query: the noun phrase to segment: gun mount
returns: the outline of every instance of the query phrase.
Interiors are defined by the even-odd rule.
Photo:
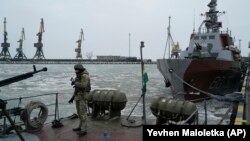
[[[8,110],[6,109],[7,101],[0,99],[0,116],[4,115],[6,118],[7,116],[7,118],[11,125],[14,130],[15,130],[21,141],[25,141],[21,134],[20,135],[20,131],[17,128],[14,122],[11,118],[9,114],[13,113],[13,112],[17,114],[21,111],[23,110],[21,109],[10,109]],[[45,66],[44,68],[40,70],[36,70],[36,68],[34,64],[33,66],[33,70],[35,71],[31,72],[30,72],[16,76],[6,79],[0,81],[0,87],[13,83],[29,78],[34,76],[32,75],[42,71],[47,71],[47,69]]]

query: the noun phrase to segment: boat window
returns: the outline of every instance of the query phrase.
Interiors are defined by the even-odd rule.
[[[209,36],[209,39],[215,39],[215,36]]]
[[[199,36],[195,36],[194,39],[195,40],[199,40]]]
[[[207,36],[201,36],[201,39],[205,40],[206,38],[207,40]]]
[[[210,54],[213,47],[213,44],[212,43],[208,43],[207,45],[208,49],[208,52],[210,52]]]

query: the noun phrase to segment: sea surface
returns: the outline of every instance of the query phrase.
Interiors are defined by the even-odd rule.
[[[29,78],[24,80],[1,87],[0,88],[0,98],[4,100],[8,99],[33,96],[36,95],[55,93],[59,93],[59,117],[61,118],[69,116],[76,112],[75,108],[75,104],[68,104],[68,100],[71,98],[74,89],[71,85],[70,79],[75,76],[73,64],[38,64],[36,66],[37,70],[47,67],[48,71],[44,72],[40,72]],[[125,93],[128,100],[126,107],[122,111],[122,115],[128,115],[130,114],[134,116],[142,116],[142,101],[140,98],[142,93],[141,89],[142,87],[141,64],[84,64],[84,66],[88,71],[90,75],[92,90],[97,89],[115,89]],[[147,72],[149,80],[147,84],[147,89],[145,97],[146,101],[145,108],[146,106],[146,118],[156,119],[156,117],[151,113],[150,107],[152,100],[160,96],[171,96],[170,89],[165,87],[164,80],[157,68],[157,64],[145,64],[145,72]],[[218,124],[230,105],[226,103],[213,100],[206,101],[207,111],[207,124]],[[18,75],[33,71],[33,64],[0,64],[0,81]],[[35,100],[40,101],[49,106],[49,113],[53,115],[54,111],[55,95],[35,98]],[[17,107],[19,106],[24,107],[31,99],[20,99],[16,100],[8,101],[7,108]],[[203,124],[205,120],[204,102],[196,103],[199,111],[199,124]],[[229,120],[227,117],[221,124],[228,124]],[[134,111],[131,113],[131,110],[135,107]],[[55,117],[51,116],[52,120]]]

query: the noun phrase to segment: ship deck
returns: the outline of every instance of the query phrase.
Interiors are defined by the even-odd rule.
[[[77,127],[78,123],[78,119],[74,119],[66,118],[61,120],[62,125],[64,126],[57,128],[52,128],[52,124],[50,123],[45,124],[41,131],[32,133],[23,132],[21,133],[25,141],[101,141],[105,140],[112,141],[141,141],[143,140],[142,131],[143,126],[139,123],[142,123],[141,117],[131,117],[128,119],[132,119],[136,122],[133,124],[127,124],[127,122],[126,117],[121,116],[123,117],[114,118],[109,120],[105,119],[98,119],[94,120],[89,117],[88,120],[88,134],[80,137],[71,129]],[[20,140],[18,136],[15,134],[7,136],[4,138],[0,138],[0,141],[13,141]],[[154,120],[147,120],[147,124],[153,124]]]

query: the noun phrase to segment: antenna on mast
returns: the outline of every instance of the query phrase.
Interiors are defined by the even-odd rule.
[[[195,33],[195,10],[194,8],[194,13],[193,26],[193,33]]]
[[[239,39],[239,50],[241,50],[241,39]]]

